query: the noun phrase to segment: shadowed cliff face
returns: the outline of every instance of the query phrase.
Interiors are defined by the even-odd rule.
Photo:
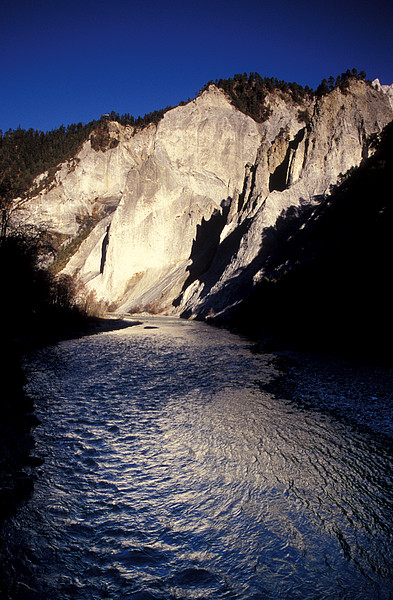
[[[391,339],[393,335],[391,268],[393,257],[392,229],[393,225],[392,179],[393,165],[393,121],[385,127],[375,146],[374,154],[346,176],[321,203],[290,209],[278,219],[275,226],[264,230],[265,242],[259,260],[263,260],[264,278],[252,288],[251,294],[234,308],[217,317],[217,323],[225,323],[259,339],[272,338],[299,347],[338,352],[392,362],[393,354]]]
[[[201,318],[221,313],[248,294],[264,272],[264,232],[275,223],[284,210],[314,201],[328,192],[331,185],[336,183],[340,174],[357,165],[368,155],[368,140],[372,134],[380,132],[393,117],[393,113],[386,90],[372,88],[360,81],[353,81],[344,95],[338,88],[318,100],[305,99],[297,105],[290,96],[275,91],[266,98],[272,113],[265,123],[257,123],[231,105],[224,92],[212,86],[189,104],[168,111],[158,125],[151,125],[140,131],[110,123],[110,134],[117,144],[105,151],[94,150],[88,140],[71,168],[63,164],[52,189],[44,191],[29,203],[27,218],[31,221],[45,221],[51,229],[71,237],[76,235],[84,219],[94,214],[98,223],[65,268],[65,273],[77,275],[92,290],[115,309],[126,312],[148,310]]]
[[[290,213],[289,209],[319,202],[336,182],[341,174],[358,165],[368,156],[370,135],[380,131],[391,120],[393,115],[387,96],[382,95],[362,82],[353,82],[345,95],[337,88],[327,96],[318,99],[313,107],[313,114],[307,126],[300,127],[294,136],[282,129],[270,145],[263,140],[255,162],[250,168],[247,189],[237,212],[231,215],[221,235],[221,241],[215,258],[206,272],[184,292],[181,306],[184,316],[195,315],[199,318],[218,315],[235,305],[251,292],[254,286],[264,276],[264,265],[268,252],[266,248],[266,231],[276,224],[278,218],[284,213]]]

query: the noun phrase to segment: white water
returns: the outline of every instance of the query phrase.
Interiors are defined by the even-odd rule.
[[[36,454],[46,459],[35,485],[35,495],[3,532],[6,598],[51,599],[59,600],[216,598],[221,599],[393,599],[392,502],[392,447],[389,379],[378,387],[386,392],[377,411],[368,386],[350,393],[345,386],[345,367],[340,372],[341,382],[325,371],[318,373],[293,366],[283,380],[273,355],[252,355],[245,340],[199,323],[156,318],[131,328],[68,341],[33,354],[29,363],[29,391],[36,399],[37,414],[43,423],[36,429]],[[267,383],[283,382],[273,395]],[[316,388],[324,392],[316,403]]]

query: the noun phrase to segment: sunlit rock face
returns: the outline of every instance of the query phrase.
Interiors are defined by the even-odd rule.
[[[112,135],[120,141],[116,148],[102,152],[93,150],[88,141],[76,159],[74,171],[64,164],[57,176],[54,188],[34,199],[29,206],[30,218],[43,221],[56,231],[66,234],[76,235],[82,215],[97,211],[103,217],[68,265],[65,271],[78,277],[101,298],[122,310],[148,309],[153,310],[169,309],[186,278],[191,249],[198,225],[240,193],[243,183],[245,164],[255,161],[262,134],[258,124],[232,106],[223,92],[212,86],[192,102],[167,112],[159,124],[137,132],[112,123]]]
[[[208,219],[214,211],[221,210],[221,204],[238,195],[243,181],[245,164],[255,159],[261,136],[258,125],[230,105],[223,93],[213,88],[189,104],[167,112],[155,131],[152,151],[139,167],[130,169],[122,197],[109,229],[107,251],[104,269],[90,285],[103,297],[113,302],[123,311],[142,309],[159,310],[170,308],[175,295],[179,293],[186,276],[186,268],[197,226],[204,218]]]
[[[123,127],[114,122],[109,124],[111,139],[119,142],[117,147],[104,152],[93,150],[90,141],[86,142],[78,155],[60,166],[53,179],[38,195],[29,202],[28,211],[28,218],[38,224],[65,235],[76,235],[83,220],[92,215],[100,216],[113,211],[117,206],[123,194],[128,174],[131,168],[137,168],[151,152],[153,141],[152,127],[145,129],[135,139],[132,127]]]
[[[110,122],[110,134],[117,146],[106,151],[94,150],[88,140],[76,158],[61,166],[50,189],[45,189],[29,203],[27,215],[30,221],[43,222],[51,229],[68,236],[75,236],[86,219],[93,217],[96,225],[67,265],[65,272],[77,276],[114,310],[130,312],[147,310],[200,317],[220,313],[239,300],[248,288],[264,274],[260,258],[266,228],[275,224],[282,211],[326,193],[339,177],[367,156],[369,135],[380,131],[393,117],[393,113],[386,90],[354,81],[344,95],[338,88],[320,99],[297,104],[287,95],[275,92],[267,98],[272,114],[266,122],[258,123],[232,106],[223,91],[212,86],[193,101],[167,112],[158,124],[139,131]]]

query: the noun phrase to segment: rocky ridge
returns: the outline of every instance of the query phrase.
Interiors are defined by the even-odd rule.
[[[341,175],[360,163],[371,152],[369,140],[393,119],[391,87],[354,80],[344,93],[337,88],[322,98],[305,98],[298,104],[288,95],[274,91],[265,98],[272,112],[266,122],[258,123],[232,106],[224,92],[213,85],[192,101],[167,112],[159,123],[140,130],[112,122],[107,125],[113,142],[107,150],[93,149],[91,139],[85,143],[78,156],[62,165],[53,182],[29,202],[24,216],[30,222],[40,223],[69,239],[76,236],[85,221],[94,217],[95,226],[66,266],[65,272],[77,277],[113,310],[124,312],[151,311],[200,318],[222,313],[238,301],[263,275],[266,230],[290,207],[312,202],[329,191]]]

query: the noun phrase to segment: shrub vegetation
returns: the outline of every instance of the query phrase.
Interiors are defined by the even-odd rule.
[[[0,296],[0,308],[3,319],[2,333],[5,339],[26,338],[44,338],[55,333],[61,333],[81,325],[86,315],[77,304],[77,291],[75,283],[71,277],[63,275],[57,277],[41,264],[42,254],[51,250],[46,245],[45,236],[40,232],[12,232],[0,241],[0,276],[3,283],[3,290]]]

